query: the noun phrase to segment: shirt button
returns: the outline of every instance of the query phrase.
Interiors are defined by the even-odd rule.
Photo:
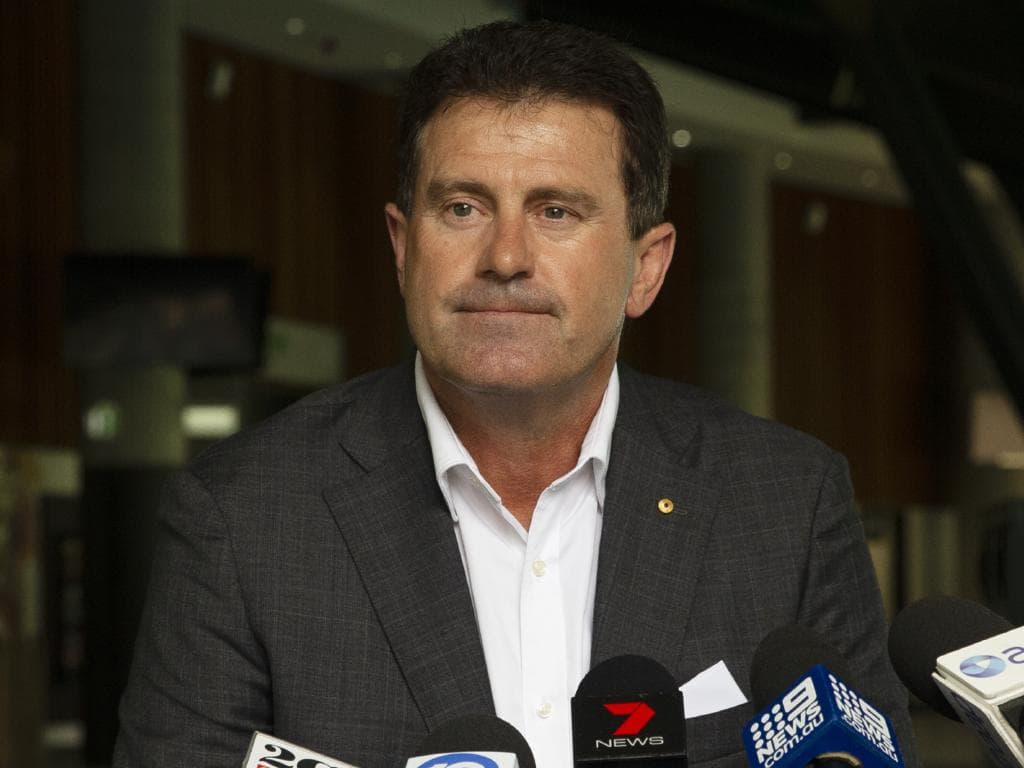
[[[545,719],[550,717],[552,713],[553,708],[550,702],[543,702],[537,711],[538,716]]]
[[[546,573],[546,563],[542,560],[535,560],[532,565],[532,570],[533,574],[537,577],[543,577]]]

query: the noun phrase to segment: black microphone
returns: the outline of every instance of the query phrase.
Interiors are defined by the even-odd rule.
[[[447,722],[428,734],[419,745],[417,755],[406,761],[406,768],[442,768],[446,766],[462,768],[536,768],[534,757],[526,740],[515,727],[494,715],[475,714],[460,717]]]
[[[603,768],[686,768],[687,762],[683,697],[673,676],[659,663],[649,658],[636,655],[623,655],[610,658],[593,667],[582,680],[571,703],[572,713],[574,765],[578,768],[594,765]]]
[[[980,604],[966,599],[946,596],[933,596],[919,600],[903,609],[892,622],[889,638],[889,653],[894,668],[908,689],[932,709],[952,719],[961,720],[972,729],[985,746],[993,762],[1002,768],[1017,768],[1024,764],[1024,627],[1015,629],[1007,620]]]
[[[894,619],[890,628],[888,643],[890,660],[899,678],[910,691],[933,710],[953,720],[961,720],[933,678],[937,657],[1013,629],[1008,621],[981,604],[962,598],[938,595],[923,598],[902,609]]]
[[[756,768],[803,768],[809,764],[874,768],[901,768],[903,764],[890,721],[843,680],[851,680],[845,659],[821,635],[805,627],[792,625],[778,628],[767,635],[756,648],[751,667],[752,702],[759,712],[748,724],[743,735],[750,765]]]

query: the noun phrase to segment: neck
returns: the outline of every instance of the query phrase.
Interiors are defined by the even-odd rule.
[[[504,505],[527,530],[539,496],[551,483],[574,468],[578,460],[583,440],[603,399],[611,369],[594,376],[588,384],[565,391],[513,395],[471,392],[441,380],[427,372],[427,378],[441,407],[459,438],[476,463],[482,475],[500,496]]]

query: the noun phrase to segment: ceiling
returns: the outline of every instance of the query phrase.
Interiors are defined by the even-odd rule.
[[[665,17],[665,3],[562,3],[501,0],[183,0],[185,26],[194,32],[257,51],[328,76],[356,80],[375,87],[394,88],[411,65],[453,30],[492,20],[540,13],[600,27],[631,44],[662,88],[674,137],[681,154],[723,144],[750,154],[753,162],[764,163],[769,172],[875,198],[904,199],[902,183],[877,132],[855,119],[856,115],[835,113],[828,120],[808,119],[809,106],[818,118],[822,110],[803,93],[819,97],[829,74],[817,64],[805,68],[806,85],[798,82],[797,65],[789,60],[776,73],[771,63],[777,34],[760,21],[755,29],[745,3],[703,0],[680,4],[687,9],[685,23],[669,24]],[[820,55],[812,36],[804,48]],[[651,13],[624,13],[647,5]]]
[[[684,65],[721,76],[790,101],[808,124],[847,119],[865,125],[882,124],[885,118],[871,108],[877,83],[861,82],[848,65],[842,44],[828,20],[830,13],[853,19],[878,4],[892,34],[874,34],[879,43],[870,52],[893,79],[920,76],[940,119],[925,126],[928,131],[949,129],[955,148],[969,159],[991,166],[1015,195],[1024,176],[1024,7],[1020,0],[692,0],[671,5],[650,0],[632,0],[628,3],[593,0],[585,4],[560,0],[527,0],[528,12],[593,26],[620,35],[640,47]]]
[[[776,173],[877,197],[905,197],[899,176],[865,106],[865,92],[844,62],[818,8],[832,5],[854,10],[871,5],[869,0],[690,0],[672,3],[655,0],[357,0],[182,0],[186,25],[193,30],[331,76],[355,80],[377,87],[394,87],[408,67],[455,29],[501,18],[543,15],[601,29],[632,45],[662,87],[673,132],[682,153],[722,143],[751,154]],[[922,75],[959,148],[967,158],[992,167],[1018,204],[1024,197],[1024,4],[1019,0],[886,0],[885,7],[906,45],[909,61]]]

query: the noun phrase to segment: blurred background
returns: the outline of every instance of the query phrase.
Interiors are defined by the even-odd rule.
[[[674,153],[670,211],[681,237],[667,284],[652,311],[626,329],[622,358],[644,370],[709,387],[748,409],[811,432],[847,455],[889,614],[921,596],[940,592],[982,601],[1017,625],[1024,624],[1024,312],[1024,261],[1018,214],[1024,194],[1024,11],[1018,2],[946,0],[889,2],[874,22],[867,0],[696,0],[674,4],[521,2],[490,0],[0,0],[0,766],[106,766],[148,569],[156,498],[167,476],[205,446],[323,386],[399,360],[410,353],[382,212],[395,187],[394,126],[398,88],[407,69],[450,31],[492,19],[548,16],[604,29],[632,46],[664,89]],[[920,750],[928,767],[984,765],[971,734],[914,707]]]

